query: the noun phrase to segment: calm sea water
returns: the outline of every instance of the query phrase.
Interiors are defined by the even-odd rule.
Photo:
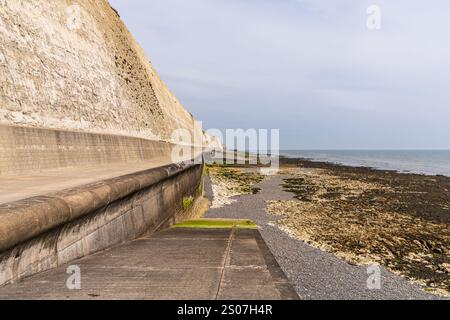
[[[301,157],[311,159],[317,161],[322,161],[353,166],[362,166],[371,167],[379,169],[395,170],[401,172],[407,172],[431,175],[443,175],[450,176],[450,150],[438,150],[434,151],[430,150],[412,151],[371,151],[347,150],[343,151],[331,150],[333,151],[319,150],[310,151],[300,150],[285,150],[280,152],[281,155],[293,157]]]

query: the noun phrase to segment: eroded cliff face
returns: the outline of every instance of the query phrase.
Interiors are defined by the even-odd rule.
[[[106,0],[0,0],[0,124],[4,124],[83,131],[88,132],[116,134],[152,139],[170,141],[173,130],[180,128],[192,131],[194,119],[184,108],[163,83],[140,47],[120,19],[118,15]]]

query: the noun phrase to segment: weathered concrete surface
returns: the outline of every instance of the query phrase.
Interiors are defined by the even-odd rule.
[[[108,164],[107,166],[93,166],[73,168],[59,168],[43,170],[25,175],[14,175],[0,176],[0,205],[38,196],[43,196],[63,190],[78,187],[100,181],[114,178],[167,165],[170,163],[156,159],[143,162],[133,163]]]
[[[0,205],[0,286],[33,274],[56,267],[62,264],[94,253],[124,242],[169,226],[186,213],[183,207],[183,197],[197,197],[201,190],[203,166],[190,163],[181,163],[143,171],[55,193]]]
[[[106,0],[0,0],[0,182],[2,194],[0,203],[0,286],[49,269],[168,226],[187,213],[182,204],[183,197],[196,197],[201,190],[203,165],[177,165],[181,160],[172,158],[172,151],[181,145],[194,152],[183,157],[189,159],[202,153],[193,147],[214,144],[210,137],[205,136],[193,117],[177,100],[161,80],[142,50]],[[178,129],[199,140],[181,139],[173,133]],[[173,163],[158,169],[148,169],[168,163]]]
[[[225,229],[194,229],[176,228],[111,249],[72,263],[80,267],[81,273],[81,290],[69,290],[65,284],[70,275],[66,273],[67,265],[32,277],[19,283],[0,288],[0,299],[181,299],[198,299],[202,300],[221,299],[299,299],[288,282],[257,230]]]
[[[171,141],[173,130],[182,128],[191,132],[195,130],[201,135],[201,128],[194,129],[192,117],[163,83],[146,56],[117,14],[110,6],[107,0],[0,0],[0,123],[32,127],[61,129],[139,137],[149,139]]]
[[[124,163],[133,164],[140,162],[156,161],[168,163],[172,162],[171,156],[174,145],[166,142],[158,141],[122,136],[58,130],[54,130],[0,125],[0,179],[6,175],[12,175],[35,174],[48,169],[111,165]]]

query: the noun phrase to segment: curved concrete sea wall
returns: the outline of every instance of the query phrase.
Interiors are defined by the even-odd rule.
[[[168,227],[174,223],[189,217],[191,208],[183,208],[183,199],[187,197],[197,198],[202,192],[203,165],[189,162],[152,169],[45,196],[32,198],[0,206],[0,271],[0,286],[55,267],[119,244]]]

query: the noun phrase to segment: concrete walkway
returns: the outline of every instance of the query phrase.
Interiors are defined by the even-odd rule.
[[[0,299],[158,299],[190,299],[201,300],[224,299],[299,299],[257,230],[249,229],[202,229],[174,228],[148,238],[143,238],[72,263],[81,269],[81,290],[69,290],[65,284],[70,275],[66,273],[68,265],[29,278],[19,283],[0,288]]]
[[[37,196],[41,196],[67,189],[77,187],[91,183],[121,176],[141,171],[159,167],[169,164],[169,161],[158,160],[142,162],[110,164],[107,166],[103,166],[76,168],[64,168],[41,171],[31,175],[0,176],[0,204],[4,204]]]

